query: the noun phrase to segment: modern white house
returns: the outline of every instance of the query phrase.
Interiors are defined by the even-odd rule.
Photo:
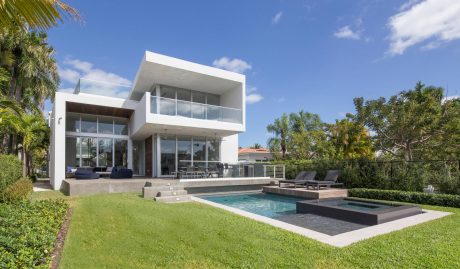
[[[150,177],[168,177],[180,169],[191,165],[210,169],[221,163],[234,163],[238,161],[238,134],[245,131],[245,79],[244,75],[146,51],[142,59],[136,76],[131,86],[118,85],[81,79],[73,93],[57,92],[51,117],[50,176],[51,183],[54,189],[60,189],[67,172],[78,167],[105,167],[122,166],[132,169],[135,175]]]

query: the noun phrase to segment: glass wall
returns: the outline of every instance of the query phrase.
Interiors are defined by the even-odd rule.
[[[67,113],[66,118],[66,129],[67,133],[66,142],[66,171],[70,170],[77,167],[107,167],[120,166],[127,167],[128,139],[128,119],[122,118],[84,114],[74,113]]]
[[[193,165],[196,167],[205,168],[206,166],[206,139],[204,138],[194,138],[193,141]]]
[[[133,141],[133,173],[137,175],[144,175],[145,173],[145,144],[143,140],[139,140],[141,141]]]
[[[128,118],[123,118],[91,115],[87,114],[83,114],[68,112],[66,115],[66,131],[70,132],[87,133],[91,134],[94,133],[114,135],[128,135]]]
[[[128,149],[127,144],[127,140],[115,139],[114,138],[115,144],[115,166],[118,166],[127,167],[127,155]]]
[[[161,146],[160,149],[160,154],[161,158],[160,163],[161,171],[161,175],[170,175],[172,171],[173,172],[176,171],[176,137],[174,136],[161,136],[160,139]]]
[[[81,166],[84,167],[96,167],[97,165],[97,138],[93,138],[83,137],[81,139],[80,137],[81,143]]]
[[[168,136],[162,135],[160,138],[160,150],[161,160],[160,158],[161,175],[171,175],[172,172],[177,171],[185,171],[194,168],[216,170],[217,168],[217,164],[220,160],[220,145],[221,141],[218,139],[201,137],[179,136]]]
[[[113,146],[112,144],[113,140],[111,139],[100,139],[102,138],[98,139],[99,143],[98,158],[98,166],[111,167],[113,166],[112,158],[113,156]]]
[[[181,171],[185,171],[189,165],[190,166],[192,164],[191,160],[192,160],[191,148],[192,144],[191,137],[178,137],[177,139],[178,151],[177,149],[178,157],[178,170]]]

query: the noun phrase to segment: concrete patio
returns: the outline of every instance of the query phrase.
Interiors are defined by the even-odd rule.
[[[130,179],[117,179],[103,178],[88,180],[77,180],[72,178],[68,178],[63,181],[61,190],[67,195],[73,196],[76,195],[86,195],[102,193],[114,193],[131,192],[142,193],[144,185],[148,182],[153,187],[145,188],[148,192],[143,195],[152,199],[156,196],[155,187],[175,186],[185,190],[190,194],[195,194],[217,192],[235,191],[262,190],[262,187],[269,184],[272,179],[267,177],[249,178],[219,178],[197,179],[186,179],[182,180],[157,178],[135,177]],[[152,188],[151,194],[148,188]]]

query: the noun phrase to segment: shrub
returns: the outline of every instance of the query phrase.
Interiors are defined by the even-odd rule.
[[[31,180],[27,178],[23,178],[19,180],[10,185],[4,190],[3,195],[3,201],[8,202],[15,202],[27,199],[32,192],[33,190],[33,186]]]
[[[397,201],[404,202],[422,204],[460,208],[460,195],[440,194],[432,194],[420,192],[413,192],[393,190],[364,189],[356,188],[358,189],[350,189],[348,193],[351,197],[393,201]]]
[[[57,234],[65,216],[68,205],[62,200],[46,200],[34,202],[24,201],[13,204],[4,203],[0,205],[0,268],[49,268],[50,260]]]
[[[327,170],[338,169],[342,171],[339,181],[345,184],[346,188],[392,189],[397,190],[421,192],[429,184],[434,185],[435,189],[442,193],[453,194],[460,194],[460,165],[459,161],[416,161],[412,162],[396,161],[371,161],[365,159],[361,160],[336,161],[332,160],[291,160],[283,162],[286,167],[286,178],[294,178],[301,170],[312,170],[317,171],[317,179],[323,178]]]
[[[20,160],[14,155],[10,155],[0,154],[0,194],[2,194],[5,189],[10,185],[18,180],[22,177],[22,165]]]

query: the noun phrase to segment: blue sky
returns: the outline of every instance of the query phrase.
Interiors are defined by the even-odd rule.
[[[411,89],[419,79],[426,84],[446,87],[450,96],[460,96],[460,0],[348,0],[218,1],[205,0],[191,1],[90,1],[81,1],[67,1],[81,12],[84,22],[80,23],[67,20],[60,26],[49,31],[49,43],[55,48],[62,81],[61,90],[73,88],[79,76],[124,84],[128,84],[133,80],[143,53],[147,50],[203,64],[215,66],[244,73],[247,79],[248,99],[253,102],[247,105],[247,132],[240,136],[240,146],[249,146],[256,142],[264,145],[268,137],[266,126],[284,112],[288,113],[303,110],[319,114],[324,121],[330,122],[343,117],[346,112],[354,112],[353,98],[361,96],[368,98],[388,97],[402,90]]]

